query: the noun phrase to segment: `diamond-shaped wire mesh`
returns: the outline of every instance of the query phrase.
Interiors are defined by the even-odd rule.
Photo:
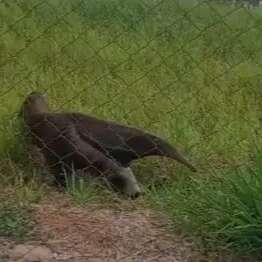
[[[12,157],[23,152],[18,149],[16,136],[20,136],[19,120],[22,116],[25,123],[27,134],[44,158],[49,169],[55,173],[71,173],[78,169],[89,174],[91,168],[107,177],[109,173],[123,174],[133,160],[152,155],[162,155],[187,163],[178,157],[172,145],[178,146],[200,171],[215,168],[244,165],[252,159],[254,150],[261,141],[261,93],[262,23],[260,1],[175,1],[169,0],[119,1],[47,0],[13,1],[1,0],[0,5],[0,76],[1,80],[0,97],[0,141],[3,145],[0,150],[1,158]],[[33,90],[48,94],[48,111],[42,95],[36,93],[27,99],[24,110],[18,119],[22,103]],[[176,168],[170,160],[170,170]],[[160,167],[167,165],[159,160]],[[92,117],[109,121],[104,122]],[[128,129],[123,126],[137,127]],[[35,150],[32,157],[37,155]]]

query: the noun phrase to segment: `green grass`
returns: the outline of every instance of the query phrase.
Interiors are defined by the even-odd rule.
[[[47,184],[43,183],[44,180],[41,177],[39,173],[27,166],[23,166],[14,162],[14,160],[6,159],[7,160],[1,159],[0,172],[0,212],[0,236],[9,237],[22,240],[29,237],[34,224],[32,212],[32,204],[37,204],[40,200],[48,191]]]
[[[98,192],[95,188],[93,184],[93,186],[87,181],[83,178],[78,178],[74,176],[70,176],[72,177],[66,177],[66,190],[67,194],[69,194],[75,202],[77,204],[81,206],[91,203],[98,200]]]
[[[259,151],[257,158],[255,167],[247,167],[236,169],[227,170],[225,173],[221,171],[200,177],[186,176],[180,177],[177,181],[158,188],[155,187],[147,192],[149,203],[163,212],[168,215],[171,223],[175,229],[183,229],[187,234],[201,237],[209,248],[223,246],[232,247],[244,254],[253,254],[262,255],[262,250],[261,248],[262,238],[262,155]]]
[[[35,7],[31,12],[26,12],[38,1],[21,1],[19,5],[1,3],[0,14],[3,18],[0,66],[1,64],[0,121],[1,125],[0,136],[1,146],[0,155],[4,157],[8,153],[21,156],[21,151],[17,150],[17,137],[20,133],[15,116],[23,99],[32,89],[47,90],[53,107],[57,109],[75,110],[133,125],[143,128],[168,138],[172,142],[181,146],[201,165],[238,164],[246,159],[252,151],[253,145],[261,140],[260,118],[261,106],[259,99],[262,95],[260,86],[261,82],[261,16],[254,13],[250,15],[245,10],[204,3],[193,6],[184,6],[178,1],[165,1],[157,6],[157,1],[129,1],[124,4],[119,1],[88,1],[81,7],[77,1],[47,1]],[[14,23],[24,14],[28,15]],[[76,7],[70,14],[73,3]]]
[[[73,201],[77,205],[82,207],[86,207],[91,204],[95,204],[97,206],[104,207],[108,208],[109,207],[116,209],[121,208],[133,208],[137,205],[141,206],[139,202],[140,201],[136,202],[125,196],[109,189],[109,187],[100,179],[85,177],[80,177],[76,175],[71,176],[66,176],[66,181],[65,192]]]
[[[100,0],[96,1],[50,0],[43,1],[28,0],[12,2],[2,1],[0,5],[0,16],[2,23],[0,30],[0,78],[1,82],[0,95],[0,154],[1,182],[3,186],[14,192],[14,196],[28,203],[39,201],[46,190],[38,187],[43,184],[32,177],[25,150],[23,135],[16,115],[25,96],[32,90],[38,89],[47,92],[54,110],[67,110],[78,111],[142,128],[168,139],[172,143],[182,148],[186,153],[206,175],[203,179],[191,177],[185,169],[176,167],[175,163],[168,161],[142,161],[135,173],[154,176],[158,173],[172,177],[170,184],[162,190],[156,191],[154,196],[173,218],[173,208],[169,209],[165,205],[166,200],[172,208],[176,203],[176,212],[181,212],[180,218],[185,209],[195,211],[201,219],[217,218],[201,231],[210,238],[209,231],[214,231],[214,236],[228,240],[236,235],[232,243],[248,246],[244,241],[253,228],[240,229],[235,233],[226,227],[223,232],[217,232],[222,224],[217,215],[220,210],[227,210],[224,187],[232,197],[239,193],[234,192],[233,184],[243,181],[239,179],[237,167],[252,165],[256,153],[254,148],[261,143],[262,90],[261,86],[262,36],[261,32],[262,16],[262,9],[250,10],[203,1],[145,0],[140,1]],[[81,183],[80,187],[69,188],[69,193],[81,204],[93,200],[94,192],[84,190],[85,186]],[[206,215],[199,209],[195,208],[194,193],[200,201],[206,201],[203,206],[213,205],[217,208],[215,214]],[[198,221],[189,217],[187,227],[195,228]],[[207,197],[213,186],[217,193],[213,198]],[[228,224],[233,213],[229,213],[225,224]],[[251,240],[250,249],[258,249]],[[181,195],[191,199],[185,203]],[[247,187],[244,192],[249,195]]]
[[[0,207],[0,234],[1,236],[12,237],[18,239],[23,239],[29,235],[31,231],[33,225],[32,220],[29,213],[23,209],[9,203],[5,203],[5,205],[1,204]]]

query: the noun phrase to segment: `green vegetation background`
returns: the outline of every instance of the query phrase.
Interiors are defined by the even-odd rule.
[[[153,163],[159,168],[153,170],[151,160],[140,163],[139,175],[146,173],[150,176],[160,173],[176,177],[175,182],[169,183],[164,189],[150,191],[149,195],[157,207],[167,211],[171,218],[178,223],[182,221],[182,225],[205,236],[219,238],[221,234],[217,233],[222,227],[231,223],[232,219],[215,222],[210,226],[199,227],[200,223],[207,225],[211,216],[205,220],[200,220],[210,206],[222,207],[221,202],[216,205],[212,201],[218,200],[217,195],[210,199],[210,192],[217,192],[211,185],[219,186],[216,177],[237,177],[238,167],[254,166],[261,139],[262,91],[261,87],[262,39],[262,22],[261,9],[248,10],[234,6],[228,6],[201,1],[186,1],[134,0],[130,1],[108,0],[73,1],[69,0],[28,0],[26,1],[1,1],[0,6],[0,77],[1,81],[0,96],[0,167],[1,183],[6,191],[15,188],[15,194],[23,203],[36,201],[40,198],[39,187],[35,182],[25,182],[29,172],[26,166],[27,161],[17,113],[24,98],[32,90],[47,91],[53,109],[79,111],[145,129],[163,137],[184,150],[188,157],[193,159],[202,172],[200,176],[192,177],[186,170],[172,162],[161,160]],[[244,244],[249,250],[249,245],[257,248],[262,239],[260,232],[254,240],[242,241],[222,234],[224,240]],[[192,211],[201,200],[208,199],[208,203],[201,206],[195,216],[200,218],[198,223],[188,222],[189,210],[182,210],[182,204]],[[255,220],[260,230],[262,217],[260,213]],[[201,184],[201,195],[196,196],[199,191],[194,179]],[[256,192],[261,198],[262,191],[255,187]],[[251,213],[250,202],[245,213]],[[237,197],[231,189],[229,196]],[[183,178],[177,183],[179,175]]]

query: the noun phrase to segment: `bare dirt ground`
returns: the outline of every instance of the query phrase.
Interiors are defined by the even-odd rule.
[[[221,260],[217,255],[209,256],[202,256],[199,252],[195,251],[192,242],[169,234],[165,228],[164,221],[160,219],[155,213],[149,210],[136,208],[132,205],[127,208],[112,209],[95,205],[89,205],[86,207],[77,207],[64,197],[54,196],[48,198],[36,207],[35,219],[37,223],[31,240],[21,243],[5,239],[0,239],[0,262],[20,262],[33,261],[56,262],[60,261],[69,262],[81,262],[88,261],[92,262],[109,261],[138,262],[143,261],[148,262],[155,261],[172,262],[239,261],[245,261],[234,258],[228,257],[221,257]]]

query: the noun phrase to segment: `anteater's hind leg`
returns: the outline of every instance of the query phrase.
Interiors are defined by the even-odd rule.
[[[71,153],[68,157],[62,158],[66,165],[70,165],[72,162],[76,168],[85,170],[90,168],[95,170],[96,173],[101,177],[105,178],[112,187],[118,191],[130,197],[135,198],[141,194],[142,192],[131,169],[123,167],[96,149],[80,137],[74,127],[71,127],[63,134],[62,143],[66,154]]]

